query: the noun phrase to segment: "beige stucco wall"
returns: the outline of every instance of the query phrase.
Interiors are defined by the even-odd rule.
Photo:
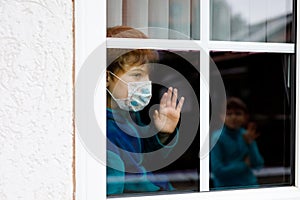
[[[72,22],[72,0],[0,0],[0,200],[7,200],[23,199],[28,200],[68,200],[72,199],[73,184],[72,175],[72,142],[73,138],[72,123],[72,73],[73,51]]]

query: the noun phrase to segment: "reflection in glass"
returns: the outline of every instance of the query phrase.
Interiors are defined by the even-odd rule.
[[[254,122],[259,136],[255,139],[258,150],[264,160],[264,164],[263,168],[251,169],[259,184],[244,184],[246,181],[237,182],[222,186],[214,184],[214,173],[211,174],[211,189],[234,189],[244,187],[278,186],[285,185],[293,185],[292,173],[293,169],[293,151],[291,150],[293,146],[293,139],[292,116],[293,109],[291,97],[293,93],[293,83],[290,75],[293,70],[291,63],[292,59],[292,55],[287,54],[265,53],[245,53],[223,52],[211,52],[211,56],[217,67],[219,72],[213,71],[211,71],[211,81],[213,82],[215,76],[220,73],[224,83],[227,97],[237,97],[244,101],[248,108],[247,112],[250,113],[246,122]],[[221,140],[218,140],[221,136],[212,135],[212,140],[217,139],[215,142],[211,142],[211,148],[214,149],[214,145],[220,145]],[[240,174],[246,167],[246,156],[240,159]],[[225,175],[230,180],[242,177],[242,175],[236,176],[229,170]],[[234,164],[223,159],[225,168]],[[217,166],[211,158],[210,168],[213,169]],[[211,96],[217,99],[219,95],[211,90]],[[225,123],[225,127],[218,127],[223,130],[229,127]],[[230,151],[236,148],[228,148],[223,151]],[[253,160],[253,164],[258,161]],[[212,133],[217,130],[211,130]],[[231,135],[233,139],[235,135]]]
[[[169,23],[169,12],[168,8],[169,4],[169,0],[152,0],[150,1],[149,2],[149,27],[159,27],[159,31],[158,31],[154,29],[149,29],[149,36],[152,38],[163,39],[168,38],[169,32],[167,28]]]
[[[120,25],[122,24],[122,0],[109,0],[107,3],[107,24],[111,25],[109,27]],[[108,11],[114,10],[114,12],[110,12]]]
[[[190,8],[191,10],[190,4],[190,0],[170,0],[170,16],[169,14],[170,20],[170,28],[171,30],[175,30],[182,33],[186,35],[190,35],[190,12],[191,14]],[[170,38],[172,38],[176,39],[177,35],[176,32],[171,32],[170,33]]]
[[[160,39],[200,39],[200,0],[107,0],[107,27],[110,27],[122,25],[128,26],[142,30],[147,35],[151,38]]]
[[[211,39],[214,40],[243,41],[266,42],[280,42],[287,43],[292,42],[292,37],[291,32],[293,20],[293,0],[211,0]]]

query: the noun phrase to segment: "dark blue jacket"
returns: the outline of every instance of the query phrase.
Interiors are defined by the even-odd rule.
[[[166,146],[161,143],[156,130],[146,125],[142,124],[139,113],[135,112],[130,115],[128,111],[107,109],[107,184],[107,194],[119,194],[125,192],[146,192],[164,190],[172,190],[174,189],[165,177],[160,176],[158,180],[155,175],[147,171],[143,165],[143,154],[158,150],[164,148],[171,150],[176,143],[177,137],[173,139],[171,143]]]

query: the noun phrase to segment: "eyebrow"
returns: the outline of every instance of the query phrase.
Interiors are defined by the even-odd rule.
[[[126,72],[129,72],[138,71],[142,72],[146,72],[150,71],[146,68],[138,67],[131,67],[133,68],[129,68],[131,69]]]

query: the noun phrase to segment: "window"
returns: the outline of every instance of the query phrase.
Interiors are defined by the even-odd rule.
[[[153,183],[157,186],[159,186],[170,192],[187,191],[198,191],[199,189],[199,135],[199,84],[200,78],[199,67],[200,55],[199,51],[161,50],[155,50],[159,58],[153,63],[147,63],[147,68],[143,65],[135,64],[131,68],[124,65],[120,65],[129,73],[123,73],[119,71],[120,66],[116,67],[116,62],[120,60],[127,62],[131,54],[137,56],[146,54],[149,50],[121,49],[114,49],[107,49],[108,61],[117,57],[115,54],[121,54],[118,59],[108,66],[107,70],[111,72],[114,78],[122,80],[121,85],[108,86],[109,91],[108,104],[109,110],[107,114],[107,119],[111,125],[107,127],[107,148],[108,154],[118,153],[121,160],[118,160],[118,164],[112,162],[115,158],[112,156],[107,158],[108,167],[109,171],[107,177],[108,187],[107,191],[111,196],[122,195],[123,191],[127,195],[137,193],[158,193],[156,187],[150,187]],[[152,88],[152,96],[150,102],[141,110],[134,112],[119,110],[111,104],[109,98],[113,98],[120,97],[121,93],[118,89],[124,86],[123,81],[135,81],[146,80],[143,78],[146,68],[149,72]],[[170,87],[176,88],[178,95],[178,105],[181,96],[185,97],[184,104],[181,110],[181,114],[179,122],[175,128],[169,135],[159,131],[158,136],[163,136],[160,141],[167,140],[161,145],[157,140],[156,136],[151,136],[157,132],[152,131],[152,128],[157,127],[155,119],[151,117],[154,115],[154,109],[161,110],[161,100]],[[122,173],[117,174],[120,170],[115,170],[124,163],[125,179]],[[136,131],[140,134],[148,134],[137,140],[134,135],[131,134]],[[116,186],[125,181],[125,189],[116,190]],[[141,160],[142,164],[137,164],[132,166],[133,159]],[[130,153],[139,150],[141,156],[137,158],[136,154]],[[122,104],[118,103],[121,109],[128,109]],[[134,128],[128,129],[127,125],[131,123]],[[117,127],[121,129],[117,132],[113,127]],[[147,171],[146,173],[140,173],[141,169]],[[118,116],[122,116],[122,121],[118,120]],[[148,180],[144,180],[143,176],[147,176]],[[137,147],[131,148],[134,143]],[[133,183],[136,188],[130,187]],[[129,94],[131,88],[127,88]],[[132,100],[137,99],[133,96]],[[127,135],[135,137],[129,137]]]
[[[87,64],[96,64],[89,60],[96,57],[99,62],[96,66],[106,66],[106,48],[123,49],[136,49],[140,48],[158,50],[165,60],[173,56],[179,58],[185,55],[193,60],[200,69],[200,76],[199,85],[193,82],[193,90],[200,86],[199,101],[200,112],[198,115],[200,124],[198,136],[193,141],[194,146],[200,149],[200,154],[193,158],[199,163],[193,166],[199,176],[187,191],[183,189],[173,193],[165,193],[157,195],[146,193],[137,195],[129,194],[113,198],[124,199],[130,195],[136,198],[161,199],[165,194],[167,199],[180,199],[184,198],[195,199],[226,199],[238,195],[243,195],[250,199],[271,199],[276,196],[280,199],[296,199],[300,197],[298,186],[299,135],[297,125],[299,100],[297,95],[299,90],[299,77],[296,69],[298,58],[295,53],[296,46],[295,39],[295,2],[289,1],[280,1],[280,12],[272,1],[259,1],[260,6],[254,1],[247,1],[242,5],[238,5],[240,1],[228,0],[192,1],[182,5],[180,14],[173,15],[175,8],[171,6],[179,4],[183,1],[153,1],[115,0],[108,3],[95,0],[75,3],[76,19],[76,64],[77,81],[81,76]],[[253,117],[262,123],[262,130],[278,131],[271,142],[263,133],[257,142],[268,166],[272,167],[273,171],[257,171],[256,173],[264,187],[258,189],[253,187],[243,190],[236,188],[216,193],[211,185],[211,174],[209,157],[209,139],[210,119],[213,113],[210,104],[209,94],[214,94],[213,88],[207,86],[214,80],[209,54],[224,80],[225,91],[235,96],[244,97]],[[82,133],[77,121],[76,168],[77,191],[75,196],[79,199],[106,199],[106,177],[105,166],[99,163],[105,159],[106,145],[97,145],[96,141],[102,139],[91,136],[95,140],[87,145],[87,139],[89,135]],[[103,122],[106,102],[98,96],[106,96],[103,88],[105,77],[100,71],[92,71],[86,86],[93,83],[99,85],[90,97],[97,99],[96,103],[92,101],[92,109],[99,108],[101,114],[95,114],[98,121],[99,129],[106,130],[106,126]],[[143,29],[152,39],[106,38],[106,26],[111,24],[121,23]],[[162,9],[169,5],[168,13],[153,16],[153,9]],[[275,158],[268,150],[263,147],[265,143],[272,146],[271,150],[280,155]],[[260,24],[253,11],[259,8],[267,12],[258,12],[262,20]],[[84,108],[76,105],[76,118]],[[153,31],[150,27],[158,26],[162,31]],[[139,16],[147,16],[147,20],[139,17],[129,15],[133,13]],[[264,98],[266,107],[256,98]],[[170,167],[163,172],[171,172],[175,168]],[[267,72],[272,64],[272,76]],[[82,90],[77,86],[77,94],[82,94]],[[256,84],[250,84],[249,79],[253,80],[254,76]],[[271,103],[265,99],[277,98]],[[125,13],[126,21],[120,13]],[[124,12],[125,2],[128,9]],[[273,89],[264,91],[264,87]],[[258,63],[265,63],[261,68]],[[144,15],[147,9],[148,15]],[[180,19],[174,19],[180,15]],[[165,27],[169,27],[167,33]],[[169,31],[170,28],[177,31]],[[260,77],[255,76],[258,72]]]
[[[143,30],[150,38],[165,39],[199,39],[200,35],[199,11],[200,1],[198,0],[150,0],[152,1],[144,0],[139,1],[131,0],[114,0],[112,1],[107,1],[107,27],[112,27],[118,25],[124,25],[137,28],[144,28]]]
[[[291,120],[294,108],[291,105],[291,99],[293,87],[293,82],[290,75],[294,69],[291,65],[292,59],[291,54],[255,52],[211,52],[211,56],[215,63],[224,83],[225,89],[227,96],[239,97],[246,103],[249,116],[249,121],[255,123],[257,132],[260,134],[256,141],[259,151],[259,155],[264,159],[264,165],[261,169],[253,171],[259,182],[260,187],[272,186],[293,185],[294,148],[293,150],[294,140],[292,132],[293,124]],[[238,172],[239,166],[231,166],[231,169],[225,169],[229,164],[222,164],[223,169],[219,169],[216,165],[216,157],[220,156],[221,158],[226,159],[226,150],[223,150],[222,155],[211,155],[212,163],[211,161],[212,172],[221,173],[222,170],[227,173],[233,176]],[[245,185],[235,185],[235,188],[244,187],[248,188],[257,186],[247,185],[245,180]],[[214,70],[211,71],[212,81],[214,81]],[[222,144],[215,148],[221,148],[227,146]],[[224,179],[233,184],[233,179],[228,180]],[[217,98],[218,94],[211,94]],[[223,186],[217,189],[225,189]],[[217,139],[223,141],[222,137]],[[216,145],[212,141],[212,145]],[[216,153],[212,149],[212,153]]]
[[[211,31],[211,39],[215,40],[238,41],[268,42],[293,43],[290,31],[293,19],[293,0],[265,0],[261,1],[257,0],[245,0],[241,1],[235,0],[213,0],[211,3]]]

